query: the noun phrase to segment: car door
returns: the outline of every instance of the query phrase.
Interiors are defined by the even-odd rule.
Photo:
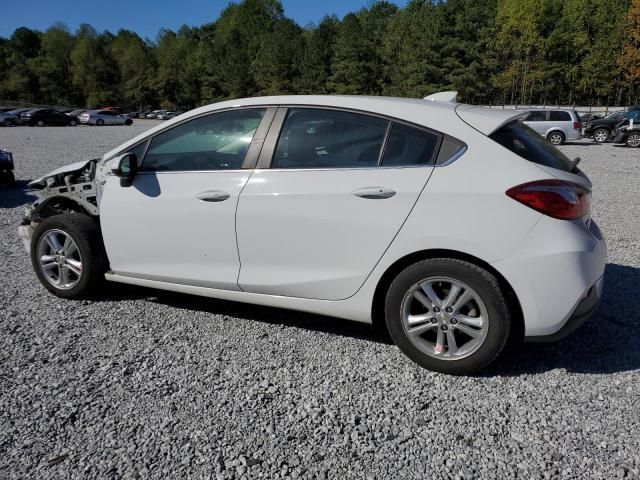
[[[441,135],[426,129],[362,113],[329,109],[296,107],[279,109],[260,156],[258,165],[242,192],[238,206],[237,221],[238,245],[241,261],[239,284],[244,291],[295,297],[334,300],[344,299],[355,294],[398,232],[432,173]]]
[[[548,112],[543,110],[533,110],[525,117],[524,122],[526,124],[542,136],[546,136],[547,131],[548,127]]]
[[[134,153],[143,158],[139,171],[130,187],[122,187],[118,178],[112,175],[107,177],[100,206],[103,236],[112,272],[117,274],[177,283],[233,290],[238,290],[239,262],[236,239],[235,216],[238,197],[252,170],[244,162],[256,158],[259,147],[275,110],[264,108],[245,108],[217,112],[191,119],[162,131],[136,147]]]

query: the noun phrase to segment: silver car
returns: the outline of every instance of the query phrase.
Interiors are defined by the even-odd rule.
[[[94,110],[90,111],[86,111],[80,115],[79,119],[82,124],[102,126],[105,125],[130,125],[133,123],[132,119],[125,115],[119,114],[116,112],[109,110]]]
[[[541,109],[533,109],[528,111],[528,114],[523,118],[523,122],[554,145],[560,145],[567,141],[574,141],[582,139],[581,131],[582,127],[578,114],[573,109],[551,109],[547,110]]]

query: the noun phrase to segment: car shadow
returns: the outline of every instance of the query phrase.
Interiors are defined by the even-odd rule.
[[[602,302],[595,315],[584,325],[563,340],[551,343],[522,343],[507,348],[492,365],[480,372],[480,377],[512,377],[546,372],[562,368],[568,372],[588,374],[606,374],[640,369],[640,268],[608,263],[605,273],[605,287]],[[303,329],[379,343],[393,344],[387,334],[374,329],[371,325],[330,317],[282,309],[200,297],[120,284],[112,284],[97,301],[111,301],[138,299],[181,309],[242,318],[269,324]]]
[[[11,187],[5,187],[7,186],[0,187],[0,208],[15,208],[35,201],[36,197],[30,193],[30,190],[27,185],[31,180],[17,180],[15,185]]]
[[[599,146],[603,145],[601,143],[593,142],[565,142],[564,141],[563,146],[569,146],[586,147]]]

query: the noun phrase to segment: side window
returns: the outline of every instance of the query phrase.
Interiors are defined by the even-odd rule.
[[[547,112],[545,111],[531,111],[528,115],[524,121],[530,122],[535,121],[546,121]]]
[[[550,114],[550,121],[572,121],[572,118],[569,112],[563,111],[551,111]]]
[[[383,157],[382,166],[405,166],[418,165],[432,163],[434,157],[434,153],[438,144],[438,135],[402,124],[394,123],[391,130],[385,149]]]
[[[377,166],[381,148],[385,137],[388,121],[383,119],[362,114],[332,110],[318,109],[289,109],[278,142],[272,163],[272,168],[352,168]]]
[[[265,109],[245,109],[216,113],[194,119],[172,128],[153,137],[142,164],[141,171],[178,171],[203,170],[240,169],[249,146],[264,114]]]
[[[626,118],[630,120],[633,120],[635,124],[636,123],[640,120],[640,112],[639,110],[635,110],[627,113]]]

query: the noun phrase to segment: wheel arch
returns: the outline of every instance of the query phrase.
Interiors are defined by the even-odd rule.
[[[563,129],[558,127],[552,127],[547,131],[546,138],[548,139],[551,134],[556,133],[560,133],[565,140],[567,137],[567,136]]]
[[[387,268],[378,281],[374,294],[371,307],[371,315],[373,326],[376,332],[386,337],[389,336],[384,318],[385,302],[386,295],[391,284],[400,272],[409,266],[420,261],[436,258],[449,258],[466,261],[486,270],[497,278],[500,287],[504,293],[514,321],[508,341],[521,341],[524,337],[524,316],[520,302],[512,286],[501,273],[488,263],[475,256],[460,251],[445,249],[430,249],[411,253],[397,260]]]
[[[79,202],[71,198],[57,195],[49,197],[36,204],[34,212],[41,218],[45,218],[65,212],[63,210],[59,212],[59,208],[68,209],[77,213],[84,214],[91,217],[95,217]],[[56,203],[60,205],[60,207],[53,207]]]

